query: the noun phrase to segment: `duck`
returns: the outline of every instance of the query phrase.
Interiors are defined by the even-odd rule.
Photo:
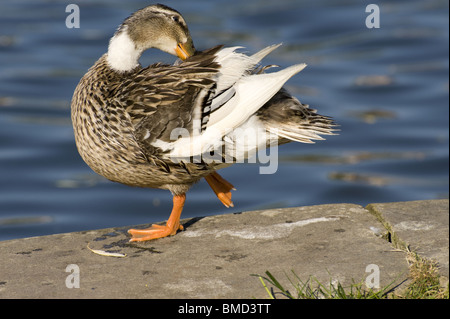
[[[283,86],[292,77],[305,68],[305,64],[301,63],[273,72],[266,72],[275,65],[261,66],[261,60],[281,45],[271,45],[250,56],[241,52],[242,47],[227,47],[220,45],[201,51],[196,50],[185,20],[179,12],[163,4],[154,4],[136,11],[123,21],[109,41],[107,52],[101,56],[80,80],[74,92],[71,103],[71,117],[77,149],[85,163],[95,172],[112,181],[131,186],[169,190],[173,198],[172,210],[165,225],[152,224],[149,228],[128,230],[131,242],[147,241],[174,235],[184,227],[179,221],[186,199],[186,192],[195,184],[204,178],[221,202],[227,207],[233,207],[232,192],[236,188],[216,172],[237,162],[244,162],[261,150],[293,141],[307,143],[324,139],[321,135],[334,135],[335,124],[332,118],[321,115],[289,93]],[[158,49],[179,58],[172,64],[157,63],[144,67],[139,62],[142,53],[150,49]]]

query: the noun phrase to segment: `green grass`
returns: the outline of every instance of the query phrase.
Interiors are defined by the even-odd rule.
[[[265,276],[260,275],[256,275],[267,293],[269,298],[274,299],[280,298],[297,299],[449,299],[449,286],[448,282],[443,286],[440,281],[436,263],[425,258],[420,257],[415,252],[408,251],[406,257],[409,264],[409,283],[407,287],[399,292],[394,290],[394,284],[395,280],[387,286],[375,290],[366,288],[363,282],[355,282],[350,285],[345,287],[339,282],[334,282],[331,280],[328,284],[323,284],[313,277],[310,277],[304,282],[293,270],[291,275],[286,275],[290,285],[288,290],[268,271],[265,272]]]
[[[293,270],[291,276],[286,275],[289,281],[291,289],[289,290],[282,286],[278,280],[268,271],[266,271],[265,276],[257,275],[259,278],[270,299],[277,299],[278,297],[292,299],[383,299],[389,293],[391,289],[390,285],[378,290],[366,289],[362,282],[354,283],[347,287],[345,287],[339,282],[330,281],[329,283],[323,284],[314,277],[309,277],[307,281],[302,281],[298,275]]]
[[[438,270],[437,263],[431,260],[421,257],[408,249],[407,256],[407,260],[410,266],[410,273],[409,275],[411,282],[406,290],[398,297],[408,299],[449,299],[449,283],[447,282],[445,287],[441,284]]]

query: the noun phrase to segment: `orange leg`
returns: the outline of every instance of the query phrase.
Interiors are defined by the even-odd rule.
[[[205,177],[206,180],[215,193],[216,195],[219,199],[227,208],[231,206],[232,207],[234,207],[231,197],[232,197],[231,190],[235,190],[234,186],[223,178],[218,174],[218,173],[214,172],[209,175]]]
[[[144,229],[131,229],[127,232],[132,235],[130,242],[139,241],[145,241],[175,235],[178,230],[183,230],[183,226],[180,223],[180,218],[186,198],[186,194],[176,195],[173,198],[173,208],[170,216],[165,226],[157,225],[153,224],[150,228]]]

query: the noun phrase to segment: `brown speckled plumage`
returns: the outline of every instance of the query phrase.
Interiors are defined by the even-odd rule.
[[[225,206],[232,206],[231,193],[233,186],[214,171],[232,163],[196,161],[189,154],[183,161],[175,160],[171,152],[185,149],[185,141],[174,139],[173,133],[182,128],[192,136],[209,137],[214,128],[230,125],[231,129],[218,136],[220,149],[225,149],[225,143],[238,144],[237,140],[230,141],[243,126],[265,131],[276,135],[257,147],[264,147],[273,141],[273,137],[280,144],[292,141],[309,143],[323,135],[333,134],[333,121],[328,117],[320,115],[290,95],[282,86],[289,78],[303,69],[306,65],[300,64],[266,76],[259,64],[261,59],[279,46],[270,46],[251,56],[235,53],[236,48],[223,49],[221,45],[202,52],[196,52],[184,19],[177,11],[162,5],[153,5],[138,11],[124,21],[111,40],[108,51],[89,70],[80,81],[73,95],[71,113],[77,147],[84,161],[97,173],[113,181],[132,186],[158,188],[170,190],[174,196],[174,208],[166,226],[156,226],[143,230],[130,230],[132,241],[148,240],[175,234],[180,229],[179,220],[187,190],[195,183],[204,177]],[[156,48],[178,56],[183,60],[173,65],[155,64],[143,69],[138,62],[140,55],[149,48]],[[225,159],[225,150],[220,156]]]
[[[156,138],[170,142],[170,132],[177,127],[190,128],[192,124],[192,106],[200,90],[209,88],[215,84],[210,77],[217,72],[218,66],[211,60],[220,46],[200,54],[178,66],[156,64],[146,68],[139,67],[127,73],[118,73],[111,69],[106,62],[106,57],[102,56],[81,80],[74,93],[72,101],[72,120],[75,132],[76,144],[83,159],[94,171],[110,180],[133,186],[168,189],[176,194],[185,192],[194,183],[214,170],[214,166],[203,163],[175,163],[163,158],[164,152],[151,144]],[[179,78],[183,77],[184,81],[180,83]],[[150,138],[144,138],[149,134]]]

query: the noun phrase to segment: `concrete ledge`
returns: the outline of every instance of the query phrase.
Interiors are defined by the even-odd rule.
[[[399,242],[407,243],[414,247],[424,256],[438,260],[441,267],[441,275],[448,276],[449,221],[448,217],[449,201],[445,200],[381,204],[371,204],[366,208],[351,204],[340,204],[268,210],[197,218],[183,220],[186,230],[172,237],[144,243],[128,243],[127,227],[105,229],[22,239],[0,242],[0,298],[258,298],[268,298],[259,280],[250,274],[263,274],[267,269],[289,288],[285,274],[292,270],[304,280],[312,276],[324,283],[337,280],[344,285],[365,280],[374,270],[366,269],[370,264],[378,267],[381,286],[394,282],[400,290],[405,284],[408,273],[408,265],[403,251],[396,249],[386,238],[386,234],[394,234]],[[88,243],[90,248],[127,255],[123,258],[107,257],[96,254],[87,248]],[[69,269],[79,269],[79,288],[67,288],[66,282],[70,285],[76,282],[75,274]]]
[[[391,241],[396,248],[403,249],[408,248],[417,253],[421,256],[438,262],[441,276],[449,277],[449,200],[425,200],[423,201],[417,201],[390,203],[370,204],[366,208],[375,215],[389,233]]]

